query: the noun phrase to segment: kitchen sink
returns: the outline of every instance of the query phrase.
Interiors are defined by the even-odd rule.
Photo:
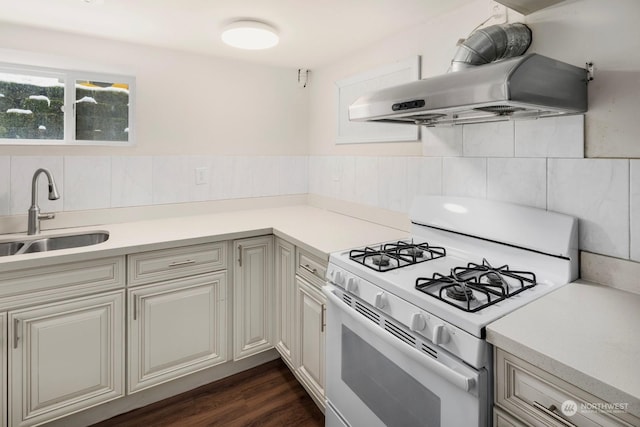
[[[24,245],[24,242],[16,242],[10,241],[12,242],[6,242],[0,243],[0,256],[4,256],[13,255],[19,251]]]
[[[0,256],[4,256],[43,252],[82,247],[94,245],[107,241],[109,237],[109,232],[93,232],[77,234],[58,236],[45,237],[29,240],[13,241],[0,243]]]

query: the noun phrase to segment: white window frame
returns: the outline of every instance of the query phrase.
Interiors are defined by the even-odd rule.
[[[135,145],[135,104],[136,78],[132,76],[110,73],[89,72],[84,71],[5,63],[0,62],[0,72],[18,73],[47,77],[62,78],[64,82],[64,139],[59,140],[47,139],[24,139],[0,138],[0,145],[18,145],[31,146],[35,145],[78,146],[113,146],[122,147]],[[82,140],[75,139],[76,131],[76,112],[75,108],[76,92],[76,81],[96,81],[120,83],[126,83],[129,88],[128,123],[128,141]]]

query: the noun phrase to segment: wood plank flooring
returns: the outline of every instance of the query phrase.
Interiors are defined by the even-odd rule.
[[[146,427],[223,426],[227,427],[244,426],[324,426],[324,416],[284,363],[279,359],[252,369],[130,412],[115,417],[93,425],[93,427]]]

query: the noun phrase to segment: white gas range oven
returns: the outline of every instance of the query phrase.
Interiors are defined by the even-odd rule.
[[[331,254],[327,274],[327,283],[323,290],[327,297],[326,368],[326,426],[470,427],[491,425],[492,385],[492,348],[485,340],[486,325],[512,311],[576,279],[578,275],[578,259],[577,218],[534,208],[476,199],[432,196],[424,196],[415,200],[410,213],[412,238],[399,242],[389,242]]]

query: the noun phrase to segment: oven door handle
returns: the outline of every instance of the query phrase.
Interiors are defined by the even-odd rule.
[[[404,354],[412,358],[413,360],[429,369],[461,389],[468,392],[474,387],[475,379],[468,377],[433,359],[420,353],[417,349],[407,345],[402,346]],[[353,310],[347,308],[347,304],[337,297],[331,290],[331,286],[324,286],[323,291],[332,304],[340,310],[351,317],[354,321],[366,328],[370,332],[385,342],[385,344],[396,347],[398,346],[399,341],[380,328],[367,321]]]

